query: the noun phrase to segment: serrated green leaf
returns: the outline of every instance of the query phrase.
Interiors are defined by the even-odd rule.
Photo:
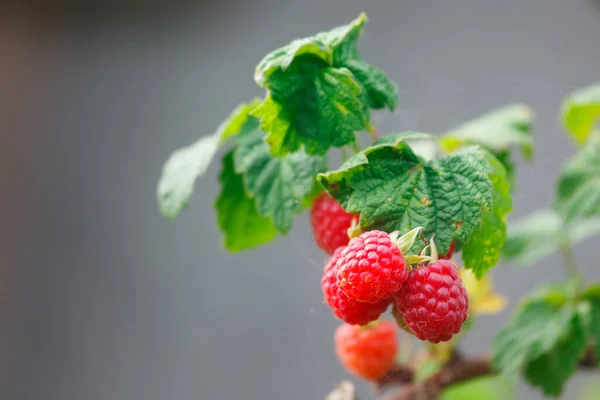
[[[569,95],[564,101],[562,105],[562,121],[565,128],[570,134],[575,143],[579,145],[584,144],[588,139],[595,126],[600,119],[600,83],[596,83],[578,90]]]
[[[351,158],[338,170],[319,175],[318,179],[326,189],[348,212],[360,214],[359,224],[363,230],[379,229],[388,232],[399,231],[403,233],[421,225],[426,238],[435,235],[435,243],[440,253],[447,253],[452,240],[466,241],[470,238],[473,231],[481,222],[481,210],[491,205],[492,184],[488,174],[492,171],[482,152],[476,149],[470,149],[428,162],[415,155],[403,139],[392,143],[374,145]]]
[[[499,332],[494,341],[494,353],[493,362],[505,375],[514,375],[530,361],[534,360],[551,350],[568,332],[569,324],[575,313],[575,308],[566,306],[561,307],[542,301],[526,302],[517,312],[510,324]]]
[[[488,271],[498,263],[501,254],[501,250],[506,240],[506,216],[512,209],[512,200],[510,194],[510,186],[506,176],[506,171],[500,162],[493,156],[487,152],[486,159],[492,168],[493,172],[489,175],[492,182],[492,208],[482,210],[482,223],[480,227],[476,229],[470,239],[464,246],[462,252],[462,257],[465,268],[472,269],[477,279],[481,279]]]
[[[533,385],[540,387],[545,395],[557,397],[562,393],[564,384],[577,370],[579,361],[585,352],[588,341],[588,316],[580,313],[575,313],[571,319],[566,324],[565,331],[562,335],[561,339],[548,351],[537,358],[527,362],[524,368],[524,376],[527,381]]]
[[[587,217],[595,215],[600,215],[600,137],[595,137],[570,161],[564,167],[558,183],[557,192],[557,201],[556,208],[563,215],[567,221],[580,217]]]
[[[388,76],[381,70],[361,60],[350,60],[340,65],[349,69],[357,80],[365,90],[367,95],[369,107],[373,109],[381,109],[386,107],[391,110],[394,110],[398,101],[397,92],[398,90],[396,84],[390,80]]]
[[[596,360],[600,360],[600,284],[596,284],[587,288],[583,296],[583,298],[589,302],[590,308],[590,319],[589,332],[593,342]]]
[[[224,143],[228,138],[238,133],[249,117],[249,112],[259,104],[259,98],[249,103],[238,106],[225,121],[224,120],[213,134],[201,138],[192,145],[179,149],[173,153],[163,167],[162,174],[157,187],[157,196],[161,213],[172,220],[187,206],[194,189],[195,181],[205,173],[220,145]]]
[[[383,72],[369,65],[360,59],[357,43],[362,27],[366,22],[366,15],[362,14],[350,23],[308,38],[296,40],[266,56],[256,68],[255,81],[269,92],[266,100],[254,115],[262,119],[262,129],[269,133],[267,140],[274,155],[282,155],[299,150],[303,146],[308,154],[325,154],[330,147],[338,147],[355,142],[354,133],[368,127],[370,115],[369,108],[394,108],[397,102],[396,86]]]
[[[512,157],[512,154],[510,150],[501,151],[493,152],[492,153],[504,167],[506,172],[506,178],[509,183],[512,192],[515,186],[515,174],[516,166],[514,161]]]
[[[509,225],[507,238],[502,251],[502,256],[505,260],[513,262],[523,267],[529,266],[534,264],[546,256],[558,250],[561,241],[573,244],[600,233],[600,217],[573,220],[567,224],[563,224],[561,216],[554,210],[540,210]]]
[[[274,85],[265,101],[252,114],[261,119],[261,128],[268,133],[266,140],[273,154],[279,156],[298,151],[303,145],[308,154],[325,154],[331,146],[339,147],[351,143],[355,140],[355,132],[364,129],[369,119],[369,111],[361,98],[361,87],[346,68],[325,68],[313,69],[293,66],[289,71],[274,74],[273,77],[300,73],[297,84],[289,85],[290,77],[281,78],[285,83],[282,90],[276,89]]]
[[[224,236],[224,247],[231,252],[237,252],[255,247],[269,242],[276,237],[277,231],[270,218],[261,216],[257,210],[255,201],[245,192],[242,175],[235,173],[233,159],[233,151],[229,151],[223,158],[222,170],[219,179],[221,186],[221,191],[215,203],[217,215],[217,224]]]
[[[309,156],[302,151],[290,154],[284,157],[273,157],[263,139],[264,132],[260,131],[258,119],[252,118],[246,124],[237,137],[237,146],[234,152],[234,162],[236,173],[243,174],[246,190],[256,201],[258,213],[266,217],[271,217],[276,228],[282,233],[287,233],[291,228],[295,216],[302,211],[302,200],[311,193],[316,182],[315,176],[326,168],[326,158],[318,156]]]
[[[518,145],[526,159],[530,159],[533,153],[533,140],[532,131],[533,111],[525,104],[511,104],[483,115],[464,124],[439,137],[440,145],[445,151],[452,152],[465,145],[479,145],[495,153],[508,150],[513,145]]]

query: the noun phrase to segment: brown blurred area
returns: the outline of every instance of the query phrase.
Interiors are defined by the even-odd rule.
[[[27,346],[29,311],[35,297],[31,291],[27,259],[33,250],[31,232],[35,217],[35,200],[31,196],[36,177],[36,162],[45,139],[40,117],[28,113],[33,109],[32,103],[39,100],[41,77],[49,65],[42,55],[46,42],[44,33],[53,19],[42,18],[24,7],[0,11],[0,179],[2,190],[0,198],[0,327],[0,398],[18,398],[20,394],[7,392],[20,386],[8,384],[24,376],[20,373],[24,359],[21,355]]]

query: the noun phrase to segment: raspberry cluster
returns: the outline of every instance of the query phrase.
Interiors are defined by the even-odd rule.
[[[325,301],[336,317],[351,325],[365,325],[377,320],[386,310],[394,302],[394,315],[400,326],[414,334],[417,338],[435,343],[450,340],[454,334],[458,333],[467,318],[468,306],[468,296],[454,265],[450,260],[433,260],[427,265],[420,265],[409,271],[401,250],[386,232],[376,230],[368,231],[348,241],[348,229],[354,216],[347,213],[329,195],[321,195],[312,210],[312,221],[318,245],[328,252],[333,244],[337,245],[325,266],[321,283]],[[319,236],[319,232],[325,232],[325,236]],[[329,215],[323,210],[332,210]],[[447,256],[454,250],[453,246]]]

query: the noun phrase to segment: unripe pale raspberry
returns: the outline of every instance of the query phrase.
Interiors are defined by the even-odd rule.
[[[347,245],[349,241],[348,230],[351,227],[353,219],[358,219],[358,215],[348,213],[341,207],[338,202],[326,193],[321,193],[313,202],[311,209],[311,224],[317,245],[328,254],[332,254],[338,247]]]
[[[346,324],[340,325],[337,329],[335,335],[335,350],[340,363],[351,373],[363,379],[374,381],[382,377],[393,367],[398,349],[396,327],[391,321],[381,320],[362,327]]]
[[[454,265],[450,260],[439,260],[427,266],[410,271],[408,278],[400,291],[396,296],[396,304],[410,330],[420,339],[435,343],[450,340],[454,334],[458,333],[467,318],[468,308],[468,296]]]
[[[349,299],[340,288],[336,284],[337,261],[344,247],[339,247],[330,258],[324,269],[324,274],[321,283],[325,301],[333,311],[333,315],[351,325],[364,325],[379,318],[379,317],[387,308],[392,301],[391,297],[375,303],[367,303]]]
[[[337,274],[337,286],[351,299],[363,302],[375,303],[390,297],[399,290],[401,285],[407,278],[408,272],[405,268],[405,262],[400,249],[390,238],[388,234],[382,231],[372,230],[350,240],[348,245],[342,252],[337,262],[338,269]]]

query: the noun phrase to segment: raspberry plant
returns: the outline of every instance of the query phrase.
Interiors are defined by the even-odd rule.
[[[515,147],[527,161],[533,159],[532,110],[524,104],[510,104],[442,133],[394,132],[380,136],[370,119],[373,110],[397,108],[397,87],[384,72],[362,60],[357,45],[367,19],[364,14],[348,24],[292,42],[268,54],[256,67],[255,82],[266,91],[264,97],[240,104],[213,134],[174,152],[165,165],[157,189],[161,213],[172,219],[187,207],[197,178],[203,175],[220,147],[229,146],[221,162],[221,191],[215,203],[217,222],[226,250],[237,252],[252,249],[289,232],[296,217],[310,209],[316,244],[329,255],[321,274],[324,299],[335,317],[343,321],[334,338],[339,360],[352,374],[373,382],[380,391],[390,389],[387,399],[509,398],[517,375],[549,396],[560,396],[566,382],[579,368],[594,368],[600,358],[600,283],[591,283],[579,274],[571,246],[600,231],[600,133],[596,128],[600,115],[600,83],[572,93],[563,102],[560,116],[566,133],[573,139],[578,151],[562,168],[553,205],[506,227],[515,188]],[[517,308],[512,319],[493,340],[492,356],[466,357],[458,348],[469,344],[464,335],[482,315],[495,313],[504,307],[507,299],[495,293],[487,273],[502,260],[528,267],[555,251],[563,255],[567,280],[535,289]],[[344,381],[329,397],[354,399],[353,385]],[[328,154],[339,149],[345,162],[332,169]],[[390,309],[397,328],[380,316]],[[364,133],[370,134],[369,146],[362,146]]]

